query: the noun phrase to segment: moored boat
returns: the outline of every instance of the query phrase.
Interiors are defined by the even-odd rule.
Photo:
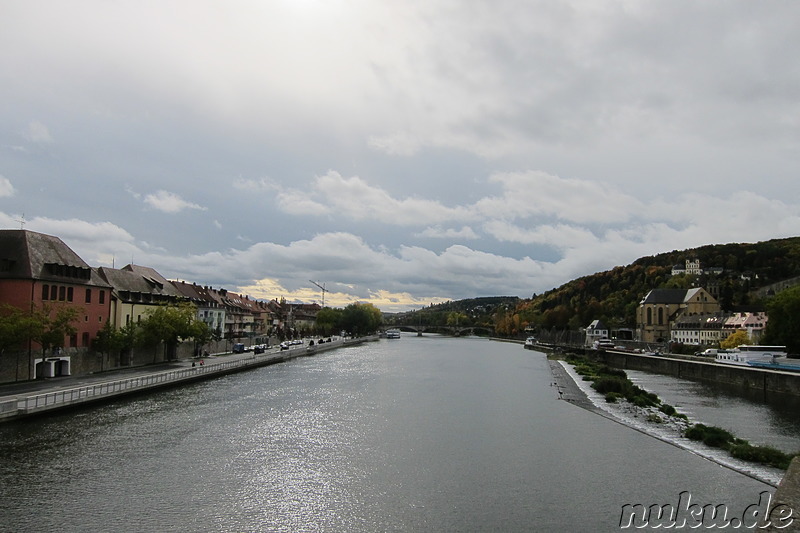
[[[527,349],[535,349],[535,347],[537,343],[536,338],[532,336],[528,337],[527,337],[524,344],[524,348]]]
[[[401,337],[400,330],[398,329],[390,329],[386,331],[386,338],[389,339],[398,339]]]
[[[760,362],[765,363],[773,362],[777,359],[786,359],[787,355],[786,346],[747,345],[741,345],[733,350],[721,351],[715,356],[715,362],[719,363],[743,366],[760,366],[752,364]]]

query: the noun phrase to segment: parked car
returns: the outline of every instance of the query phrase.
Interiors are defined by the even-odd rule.
[[[246,351],[245,346],[243,343],[237,343],[233,345],[233,353],[243,353]]]

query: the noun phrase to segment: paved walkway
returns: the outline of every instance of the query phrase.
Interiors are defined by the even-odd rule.
[[[50,392],[130,378],[147,376],[182,368],[191,367],[192,362],[198,363],[199,359],[182,359],[165,363],[129,368],[119,368],[109,371],[77,376],[65,376],[40,379],[29,381],[0,384],[0,402]],[[223,361],[230,361],[254,357],[252,352],[240,354],[222,354],[214,355],[204,358],[204,364],[210,365]],[[277,353],[280,349],[272,348],[266,353]]]
[[[122,369],[81,376],[66,376],[0,385],[0,421],[11,420],[47,411],[74,406],[85,403],[106,400],[116,396],[167,386],[178,386],[182,383],[204,379],[285,361],[297,357],[309,355],[371,340],[378,340],[376,336],[353,339],[336,338],[332,342],[313,346],[309,344],[293,345],[286,351],[277,346],[257,355],[251,352],[236,354],[218,354],[203,358],[204,365],[199,364],[200,359],[184,359],[161,364]]]

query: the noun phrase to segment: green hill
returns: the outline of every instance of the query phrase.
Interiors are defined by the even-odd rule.
[[[761,306],[764,298],[757,290],[767,288],[772,284],[800,276],[800,237],[761,242],[713,245],[643,257],[630,264],[576,279],[545,293],[519,302],[515,309],[495,315],[495,326],[498,334],[520,335],[527,326],[536,329],[577,329],[587,326],[593,319],[601,319],[611,328],[634,328],[636,310],[640,301],[651,290],[657,288],[687,288],[700,285],[712,293],[726,311],[741,306]],[[702,269],[716,272],[697,276],[683,274],[671,276],[673,265],[684,265],[686,260],[699,259]]]

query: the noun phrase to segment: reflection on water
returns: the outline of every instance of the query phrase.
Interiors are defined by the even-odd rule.
[[[0,530],[7,531],[525,531],[617,531],[622,506],[629,503],[660,504],[675,501],[681,491],[691,491],[696,502],[723,503],[736,510],[756,502],[767,486],[558,399],[545,357],[517,345],[470,338],[404,337],[399,341],[384,341],[352,347],[85,410],[0,425]]]

